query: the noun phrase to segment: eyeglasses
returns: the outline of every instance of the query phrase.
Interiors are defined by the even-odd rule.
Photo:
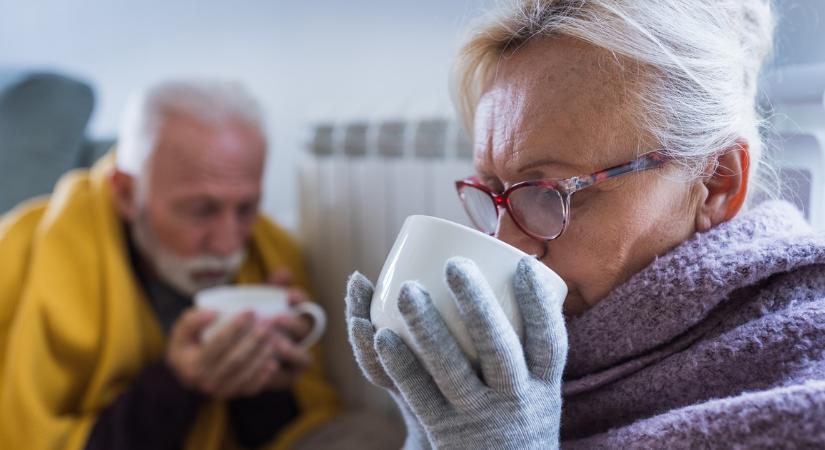
[[[519,229],[526,234],[538,240],[552,240],[558,238],[567,228],[570,218],[570,198],[574,193],[612,178],[625,174],[643,171],[661,166],[667,161],[667,157],[658,150],[643,155],[632,161],[584,176],[558,180],[550,179],[527,181],[515,184],[499,194],[480,183],[476,176],[456,181],[456,189],[466,211],[476,228],[483,232],[491,235],[495,235],[501,206],[505,209]]]

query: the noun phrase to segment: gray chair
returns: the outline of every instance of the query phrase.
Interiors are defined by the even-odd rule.
[[[83,82],[54,73],[0,69],[0,214],[4,213],[23,200],[50,192],[59,176],[73,168],[88,165],[93,158],[90,152],[98,151],[96,146],[86,140],[86,128],[94,106],[94,95],[90,86]]]

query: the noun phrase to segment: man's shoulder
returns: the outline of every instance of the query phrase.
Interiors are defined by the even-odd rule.
[[[81,172],[73,172],[63,176],[56,186],[53,194],[23,202],[0,219],[0,267],[7,269],[0,272],[0,310],[0,318],[9,322],[23,299],[23,293],[35,295],[42,289],[55,289],[64,293],[70,291],[69,287],[83,284],[94,252],[93,246],[89,245],[89,236],[93,236],[96,231],[84,229],[84,222],[90,221],[92,197],[87,175]],[[69,299],[63,296],[60,301],[67,304]]]
[[[40,198],[24,202],[0,218],[0,276],[0,353],[1,355],[5,344],[6,335],[14,317],[27,276],[32,246],[32,237],[45,211],[48,202],[48,198]]]
[[[87,171],[71,171],[62,176],[56,185],[53,193],[37,197],[24,201],[0,217],[0,245],[23,238],[30,239],[42,229],[52,227],[54,223],[58,223],[80,219],[86,217],[91,203],[91,190]]]
[[[94,191],[88,171],[84,170],[77,170],[65,174],[57,183],[48,203],[43,219],[42,228],[47,229],[69,227],[74,231],[87,232],[94,216],[93,208],[94,202]]]
[[[8,212],[0,217],[0,246],[5,245],[12,241],[17,241],[22,238],[31,235],[41,220],[48,206],[49,196],[43,196],[24,201]]]
[[[27,252],[30,263],[38,266],[59,267],[65,272],[69,266],[80,267],[88,267],[93,258],[97,247],[96,243],[105,231],[101,229],[99,199],[100,193],[96,192],[88,172],[83,169],[67,173],[58,181],[52,194],[23,203],[6,215],[0,222],[0,247],[8,250],[13,253]]]

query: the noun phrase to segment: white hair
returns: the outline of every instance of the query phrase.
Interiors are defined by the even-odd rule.
[[[486,17],[467,41],[457,59],[452,87],[456,106],[468,131],[472,132],[475,109],[480,97],[491,84],[501,57],[532,39],[553,36],[566,36],[578,39],[640,64],[648,77],[633,93],[638,100],[637,120],[657,139],[667,155],[691,169],[692,176],[699,176],[702,169],[719,151],[736,148],[744,141],[750,146],[751,174],[771,171],[764,158],[760,128],[763,122],[757,107],[757,80],[764,61],[772,49],[775,23],[770,0],[515,0],[507,2]],[[758,182],[755,176],[751,176],[752,184]]]
[[[116,156],[118,169],[133,176],[140,176],[154,148],[158,131],[166,118],[172,115],[181,115],[193,118],[209,125],[220,126],[230,121],[240,121],[260,130],[264,137],[261,110],[259,104],[239,83],[209,80],[175,80],[160,83],[134,95],[129,100],[122,122],[118,140],[118,147]]]

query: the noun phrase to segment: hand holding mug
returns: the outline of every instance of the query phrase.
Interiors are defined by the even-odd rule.
[[[300,342],[310,334],[314,325],[314,317],[307,314],[292,315],[291,313],[275,317],[274,324],[276,329],[284,333],[296,342]],[[274,286],[283,288],[287,290],[287,299],[290,306],[295,306],[301,303],[310,301],[309,293],[301,287],[294,284],[294,278],[291,270],[285,267],[282,267],[273,271],[267,280],[267,284]]]
[[[166,354],[166,362],[181,383],[185,386],[212,397],[224,399],[255,395],[266,389],[271,379],[276,375],[278,367],[274,359],[276,333],[272,331],[272,325],[267,321],[257,321],[251,312],[241,313],[206,342],[201,339],[201,333],[215,322],[217,315],[213,312],[189,308],[173,326]]]
[[[212,311],[217,316],[213,321],[202,327],[202,340],[205,345],[209,345],[213,339],[218,339],[238,318],[252,311],[258,320],[256,327],[264,327],[266,331],[266,349],[258,348],[259,352],[253,357],[257,360],[259,355],[265,356],[268,360],[265,370],[268,374],[264,384],[265,389],[280,390],[289,388],[312,361],[308,350],[322,335],[326,325],[326,318],[322,309],[316,304],[308,301],[308,296],[300,289],[286,289],[260,285],[244,285],[242,286],[226,286],[201,291],[195,298],[196,306],[202,311]],[[302,318],[305,314],[311,317],[311,327],[306,327],[309,322]]]
[[[424,447],[462,448],[469,442],[517,448],[552,448],[558,446],[562,375],[568,346],[561,308],[568,288],[561,278],[532,257],[492,237],[460,225],[432,217],[411,216],[405,222],[383,268],[371,299],[355,294],[369,283],[358,274],[351,277],[347,308],[348,329],[357,361],[368,380],[390,391],[403,413],[408,430],[407,443]]]
[[[297,335],[304,334],[296,343],[298,349],[305,350],[317,342],[323,334],[326,324],[326,316],[322,308],[316,304],[306,300],[303,294],[299,291],[263,285],[240,285],[236,286],[223,286],[200,291],[194,299],[198,309],[216,311],[218,319],[205,330],[203,337],[207,341],[225,324],[243,311],[252,311],[259,317],[269,319],[273,327],[291,335],[293,332]],[[304,332],[303,314],[312,317],[312,327],[308,333]]]

